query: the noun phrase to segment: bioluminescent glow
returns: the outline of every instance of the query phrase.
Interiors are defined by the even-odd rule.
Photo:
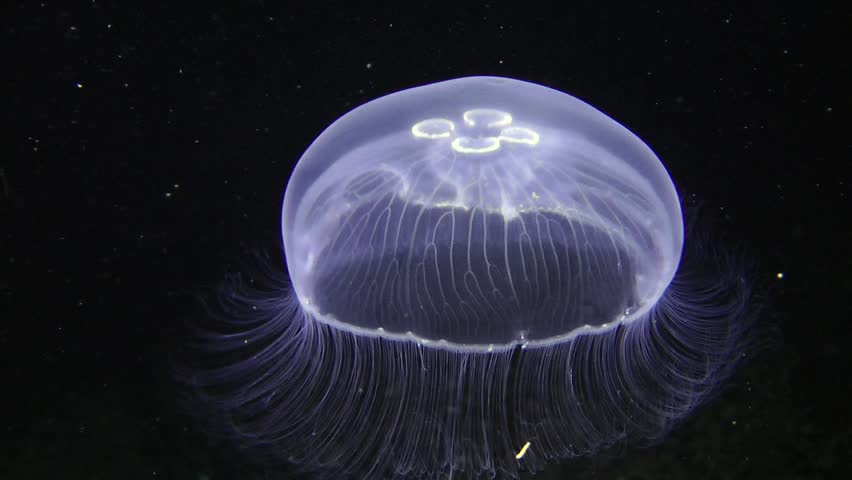
[[[213,312],[217,327],[202,332],[200,346],[208,361],[188,372],[208,419],[220,419],[227,436],[268,462],[333,472],[338,477],[517,477],[521,470],[537,470],[547,462],[591,454],[620,440],[645,443],[659,438],[713,392],[741,355],[751,314],[749,289],[739,265],[700,240],[687,237],[684,255],[684,228],[679,199],[669,174],[652,150],[630,131],[583,101],[553,89],[509,78],[467,77],[410,89],[374,100],[341,117],[317,138],[295,166],[285,192],[281,225],[289,279],[281,272],[255,278],[237,274],[225,287]]]

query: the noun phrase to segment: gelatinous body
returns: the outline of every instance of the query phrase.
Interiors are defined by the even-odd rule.
[[[655,440],[706,398],[727,374],[743,347],[750,316],[749,291],[738,267],[695,247],[681,265],[684,231],[679,200],[667,171],[651,149],[623,126],[573,96],[538,85],[506,78],[470,77],[413,88],[372,101],[339,118],[306,150],[289,179],[282,212],[282,231],[289,278],[263,280],[278,289],[259,291],[231,281],[222,296],[229,308],[213,311],[227,334],[206,334],[207,352],[220,359],[213,368],[192,371],[193,379],[216,414],[229,418],[232,438],[271,461],[358,477],[516,476],[521,469],[538,469],[544,462],[588,454],[622,439]]]

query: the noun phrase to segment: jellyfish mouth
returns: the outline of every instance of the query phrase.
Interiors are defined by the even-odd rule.
[[[337,236],[347,241],[332,241],[323,249],[312,275],[308,294],[311,312],[321,319],[330,319],[358,330],[412,335],[419,339],[469,345],[508,345],[568,336],[588,328],[603,328],[624,318],[639,306],[631,251],[615,242],[609,232],[553,212],[521,212],[511,218],[485,210],[435,206],[407,213],[401,201],[394,201],[384,212],[381,232],[400,232],[392,241],[375,229],[355,226]],[[365,206],[364,218],[371,216]]]

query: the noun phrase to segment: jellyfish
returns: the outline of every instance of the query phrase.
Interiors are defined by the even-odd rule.
[[[384,96],[352,110],[330,125],[309,147],[293,169],[283,199],[281,229],[287,273],[275,266],[229,277],[208,309],[211,322],[197,333],[196,347],[206,358],[185,372],[204,418],[218,423],[218,431],[262,463],[349,478],[517,478],[522,471],[538,471],[548,463],[590,455],[615,444],[655,443],[716,391],[746,351],[754,310],[745,267],[701,236],[687,237],[678,193],[664,165],[645,143],[623,126],[583,101],[548,87],[509,78],[467,77],[422,86]]]

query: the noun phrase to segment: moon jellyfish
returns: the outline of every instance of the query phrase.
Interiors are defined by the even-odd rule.
[[[685,240],[680,200],[668,172],[652,150],[629,130],[583,101],[547,87],[508,78],[472,77],[440,82],[391,94],[356,108],[333,123],[310,146],[293,170],[284,195],[281,228],[288,275],[273,266],[256,275],[236,274],[223,286],[196,347],[206,359],[185,371],[204,417],[218,423],[219,431],[265,464],[288,465],[304,471],[330,472],[336,478],[515,478],[523,471],[538,471],[547,463],[588,455],[616,443],[645,444],[656,441],[716,391],[745,351],[753,308],[743,266],[700,236]]]

